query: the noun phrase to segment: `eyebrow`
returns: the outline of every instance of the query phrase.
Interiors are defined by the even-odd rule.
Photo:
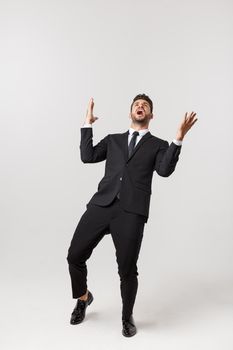
[[[145,101],[144,103],[143,101],[143,104],[147,104],[149,107],[149,103]],[[137,101],[133,104],[137,104],[138,102]]]

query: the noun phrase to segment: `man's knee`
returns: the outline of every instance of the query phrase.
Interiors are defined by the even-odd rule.
[[[129,268],[125,267],[127,268],[119,267],[118,269],[118,273],[120,277],[121,280],[129,280],[138,276],[138,272],[137,265],[133,265],[133,266]]]
[[[68,253],[66,258],[69,264],[84,266],[86,262],[86,260],[88,260],[92,253],[93,248],[86,249],[88,248],[84,247],[79,246],[79,247],[71,245],[69,249],[68,248]]]
[[[82,252],[80,251],[73,251],[70,249],[69,248],[68,253],[66,259],[68,263],[68,264],[73,265],[81,265],[85,264],[86,258]]]

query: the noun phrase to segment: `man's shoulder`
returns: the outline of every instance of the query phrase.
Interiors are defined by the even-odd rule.
[[[128,135],[128,130],[124,132],[112,133],[107,134],[111,137],[118,137],[116,138]]]
[[[161,138],[160,138],[157,136],[151,134],[151,138],[154,142],[159,143],[167,143],[167,141]]]
[[[149,137],[150,135],[150,139],[152,142],[159,143],[167,143],[167,141],[152,134],[150,133],[152,132],[148,131]],[[113,133],[108,134],[108,136],[115,138],[120,138],[128,135],[129,133],[128,129],[127,131],[123,132]]]

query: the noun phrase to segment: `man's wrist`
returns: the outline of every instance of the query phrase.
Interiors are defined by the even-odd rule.
[[[90,123],[84,123],[82,127],[92,127],[92,124]]]
[[[180,140],[176,138],[174,139],[173,140],[173,144],[174,142],[177,146],[181,146],[182,145],[182,141],[184,140]]]

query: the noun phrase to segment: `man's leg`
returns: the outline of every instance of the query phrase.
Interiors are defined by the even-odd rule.
[[[118,271],[120,278],[120,287],[123,306],[122,311],[122,319],[128,319],[132,315],[138,287],[138,282],[137,275],[138,277],[137,262],[142,241],[145,221],[143,216],[126,212],[122,210],[117,217],[114,218],[110,223],[110,230],[116,250],[116,258],[118,265]]]
[[[78,298],[85,299],[84,295],[87,294],[87,271],[86,260],[90,257],[93,250],[97,245],[106,233],[109,233],[108,218],[108,210],[103,210],[105,209],[94,205],[90,205],[84,213],[81,218],[74,233],[68,252],[67,260],[69,265],[69,271],[71,279],[72,288],[72,292],[73,298]]]

